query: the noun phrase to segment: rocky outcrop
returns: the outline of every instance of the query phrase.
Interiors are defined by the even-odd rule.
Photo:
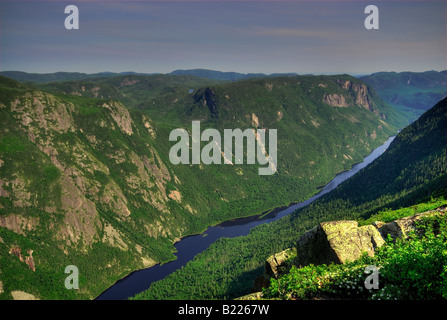
[[[17,160],[21,170],[12,167],[14,161],[10,161],[2,156],[0,160],[1,173],[0,180],[0,197],[7,198],[13,208],[31,208],[50,213],[52,224],[43,227],[38,217],[13,212],[0,214],[0,226],[25,236],[32,231],[36,231],[37,226],[50,229],[54,240],[68,246],[80,244],[87,249],[95,242],[104,238],[103,233],[102,212],[113,213],[117,220],[126,224],[136,223],[131,216],[132,211],[147,206],[154,212],[170,214],[169,205],[174,201],[183,205],[181,192],[174,187],[168,189],[167,185],[171,180],[170,172],[153,146],[148,141],[143,148],[134,148],[146,139],[135,124],[130,111],[122,103],[114,101],[101,101],[88,106],[78,105],[44,92],[32,91],[15,96],[4,108],[10,108],[11,120],[10,126],[23,133],[24,147],[31,152],[37,168],[42,168],[42,177],[53,180],[38,181],[31,170],[23,170],[27,166]],[[144,221],[144,229],[150,229],[150,236],[158,235],[160,229],[165,234],[172,235],[166,217],[159,218],[155,213],[156,218]],[[148,116],[142,116],[144,126],[155,140],[156,127]],[[41,187],[41,183],[49,192],[35,192]],[[111,241],[120,248],[125,247],[120,241]],[[122,240],[127,241],[127,235],[123,231]],[[212,91],[205,95],[212,100]],[[121,143],[127,139],[135,143]],[[175,178],[172,183],[179,183],[179,179]],[[125,85],[133,85],[131,80]]]
[[[35,271],[36,270],[34,260],[32,255],[33,251],[34,250],[29,249],[27,252],[28,256],[23,256],[20,247],[12,247],[9,251],[9,253],[14,255],[19,258],[20,261],[26,263],[32,271]]]
[[[193,97],[196,104],[197,103],[202,102],[204,106],[207,106],[209,110],[211,119],[212,118],[218,118],[218,108],[217,106],[215,93],[209,88],[207,88],[203,91],[199,90],[195,93]]]
[[[289,248],[278,253],[274,254],[268,258],[265,263],[265,271],[268,276],[276,278],[281,274],[285,272],[293,265],[293,261],[289,260],[296,255],[296,250],[293,248]]]
[[[373,224],[359,227],[357,221],[334,221],[321,223],[301,236],[297,241],[296,248],[290,248],[272,255],[266,259],[265,264],[264,274],[256,279],[252,289],[254,293],[238,298],[240,300],[256,300],[263,299],[262,290],[270,285],[270,279],[278,277],[288,272],[292,266],[303,267],[310,264],[318,265],[335,263],[341,264],[358,259],[365,251],[368,255],[373,256],[376,249],[384,244],[389,235],[393,239],[405,237],[412,231],[417,231],[416,226],[416,222],[422,218],[437,214],[443,215],[447,214],[447,204],[434,210],[429,211],[398,219],[387,223],[379,221],[374,222]]]
[[[133,79],[125,78],[120,84],[119,86],[120,88],[128,86],[131,86],[139,82],[139,80],[135,79]]]
[[[349,80],[337,79],[337,83],[345,90],[351,93],[354,99],[356,104],[363,107],[367,109],[375,114],[379,114],[375,107],[369,96],[369,92],[368,88],[365,84],[353,82]]]
[[[0,226],[8,229],[18,234],[25,235],[29,231],[33,230],[35,226],[39,224],[38,221],[39,221],[37,217],[26,217],[14,214],[10,214],[5,216],[4,215],[0,216]]]
[[[276,278],[285,273],[294,265],[301,267],[311,264],[315,265],[336,263],[341,264],[358,259],[365,251],[368,255],[373,256],[376,249],[384,244],[389,235],[394,240],[398,238],[406,237],[410,232],[415,230],[416,222],[422,218],[436,214],[447,214],[447,205],[430,211],[402,218],[386,223],[379,221],[374,222],[373,224],[359,227],[357,221],[349,221],[345,220],[339,221],[324,222],[303,234],[297,241],[296,248],[290,248],[270,256],[265,263],[265,275],[263,283],[266,283],[265,279],[272,278]]]
[[[356,94],[356,102],[357,104],[362,106],[372,112],[376,112],[369,98],[369,94],[367,86],[363,84],[354,84],[352,88],[353,88],[353,90]]]
[[[262,292],[254,292],[241,297],[236,298],[235,300],[261,300],[263,297]]]
[[[375,249],[383,244],[384,241],[377,229],[371,225],[367,226],[359,227],[356,221],[335,221],[321,223],[316,227],[307,232],[297,240],[297,261],[299,265],[340,263],[344,263],[348,261],[353,261],[359,258],[365,252],[372,256]]]
[[[418,220],[419,220],[423,217],[431,216],[437,213],[440,214],[447,214],[447,206],[442,206],[440,208],[422,213],[413,215],[408,217],[401,218],[390,222],[389,223],[385,223],[378,221],[373,224],[378,230],[383,238],[387,239],[389,235],[394,241],[398,238],[403,238],[407,237],[410,232],[415,231],[415,226]]]
[[[129,110],[125,108],[122,104],[118,102],[112,101],[112,102],[103,104],[103,108],[105,108],[111,111],[111,115],[114,120],[122,132],[126,133],[127,135],[131,135],[133,134],[132,125],[132,118],[131,118]]]
[[[15,300],[39,300],[37,297],[32,294],[22,291],[16,290],[15,291],[11,291],[11,295],[14,301]]]
[[[323,97],[323,102],[331,106],[338,107],[348,107],[348,105],[344,96],[343,95],[335,94],[327,94],[325,93]]]

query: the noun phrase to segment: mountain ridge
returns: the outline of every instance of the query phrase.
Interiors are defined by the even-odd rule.
[[[134,107],[126,107],[126,102],[72,94],[48,92],[0,76],[1,81],[0,198],[0,271],[6,298],[13,290],[22,290],[43,299],[91,299],[130,271],[173,259],[172,245],[179,237],[199,232],[209,225],[229,219],[261,213],[268,208],[289,203],[316,193],[316,187],[331,179],[334,174],[349,166],[397,130],[400,118],[360,81],[350,77],[285,77],[226,84],[211,84],[197,88],[196,93],[209,87],[215,94],[218,118],[214,118],[199,92],[195,99],[185,86],[180,90],[158,91],[147,96],[147,86],[154,82],[148,79],[138,82],[129,81],[121,88],[126,95],[146,97],[141,106],[132,99]],[[277,176],[260,178],[255,166],[173,166],[169,161],[169,132],[179,126],[189,128],[191,119],[203,119],[204,126],[253,128],[278,126],[280,150],[301,150],[301,165],[291,157],[279,159]],[[81,274],[80,285],[84,289],[77,292],[67,290],[62,286],[55,289],[45,285],[64,278],[64,267],[73,264],[78,265]],[[22,251],[33,250],[34,272],[9,252],[12,247],[20,247]],[[330,152],[338,156],[331,159],[318,159],[320,152]],[[278,191],[267,199],[263,195],[273,188]],[[324,102],[324,93],[339,97]],[[325,125],[335,121],[341,126],[335,128]],[[342,95],[345,106],[338,106]],[[123,79],[109,78],[122,84]],[[355,86],[346,88],[347,80]],[[295,131],[307,140],[296,137]]]
[[[379,72],[369,75],[358,78],[372,85],[383,99],[392,106],[414,113],[414,118],[416,118],[426,110],[430,108],[439,101],[447,96],[447,71],[436,71],[432,70],[423,72]]]

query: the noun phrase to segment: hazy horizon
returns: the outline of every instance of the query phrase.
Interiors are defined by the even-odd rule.
[[[123,74],[130,73],[128,74],[145,75],[155,75],[159,74],[166,75],[178,70],[185,71],[202,70],[209,71],[213,72],[236,73],[244,75],[257,74],[263,74],[269,76],[275,74],[282,74],[295,73],[300,76],[309,75],[334,75],[347,74],[355,77],[359,76],[375,74],[375,73],[388,72],[402,73],[407,72],[421,73],[434,71],[439,72],[447,71],[447,69],[441,70],[434,70],[414,71],[410,70],[400,71],[376,71],[369,73],[349,73],[345,72],[337,73],[304,73],[302,74],[294,72],[275,72],[271,73],[253,72],[246,73],[235,71],[228,71],[216,70],[200,68],[192,68],[190,69],[174,69],[168,72],[162,73],[150,73],[140,72],[132,70],[122,71],[108,71],[110,70],[95,72],[90,72],[68,71],[62,70],[51,72],[31,72],[20,70],[0,70],[0,72],[22,72],[30,74],[39,74],[44,75],[44,74],[67,73],[77,73],[90,75],[95,74],[105,74],[110,73]]]
[[[0,70],[34,73],[72,72],[89,73],[110,72],[169,73],[175,70],[204,69],[226,72],[250,73],[345,74],[357,75],[381,72],[422,72],[431,70],[442,71],[447,69],[446,1],[378,1],[374,3],[379,9],[380,30],[367,30],[364,26],[366,1],[202,1],[76,1],[68,3],[64,1],[19,1],[1,0],[0,5]],[[65,8],[69,3],[79,7],[79,30],[68,30],[64,28]]]

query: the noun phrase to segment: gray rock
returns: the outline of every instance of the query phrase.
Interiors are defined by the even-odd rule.
[[[268,258],[265,263],[265,273],[270,277],[276,278],[283,273],[289,270],[289,269],[293,263],[287,263],[291,258],[296,255],[295,248],[290,248],[275,254],[274,254]]]
[[[429,211],[398,219],[382,225],[378,229],[381,235],[386,240],[389,234],[394,241],[398,238],[403,238],[407,237],[410,232],[415,230],[415,226],[417,221],[424,217],[428,217],[437,214],[445,215],[447,211],[447,206],[443,206],[437,209]]]
[[[302,266],[312,264],[316,265],[333,263],[340,264],[358,259],[364,252],[370,255],[374,255],[374,250],[382,245],[384,241],[377,229],[373,225],[358,227],[357,221],[335,221],[320,223],[316,228],[312,229],[299,238],[297,242],[297,262]]]

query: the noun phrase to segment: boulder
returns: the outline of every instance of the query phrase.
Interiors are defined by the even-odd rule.
[[[265,265],[265,273],[270,277],[277,278],[281,274],[287,271],[291,267],[292,263],[288,263],[291,258],[296,255],[295,249],[290,248],[277,253],[276,253],[267,258]]]
[[[329,264],[331,263],[342,264],[348,261],[353,261],[357,259],[365,252],[369,255],[373,255],[376,248],[381,246],[384,242],[383,238],[375,227],[371,225],[359,227],[357,221],[345,221],[341,221],[323,222],[300,237],[297,242],[297,261],[300,266],[312,264]]]

